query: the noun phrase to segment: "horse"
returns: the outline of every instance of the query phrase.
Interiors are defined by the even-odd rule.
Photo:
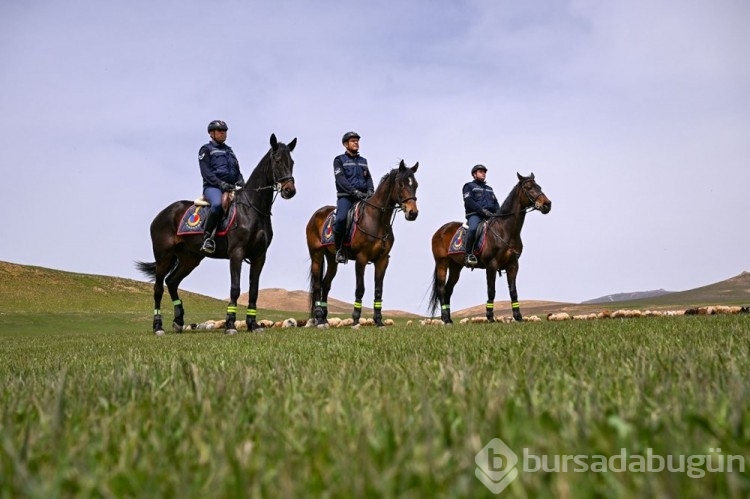
[[[165,280],[174,308],[173,330],[181,332],[184,326],[184,308],[178,293],[179,285],[201,262],[206,256],[217,259],[229,259],[231,280],[230,303],[227,308],[225,334],[237,334],[236,321],[237,301],[240,294],[241,267],[244,260],[250,264],[249,287],[249,300],[246,321],[249,332],[261,329],[256,320],[256,304],[258,295],[259,279],[273,235],[271,219],[271,209],[277,195],[281,194],[282,199],[291,199],[296,194],[291,153],[295,149],[297,138],[293,139],[288,145],[277,141],[275,134],[270,134],[270,150],[265,154],[250,175],[245,186],[234,193],[236,212],[235,221],[229,226],[226,237],[216,237],[216,251],[211,255],[205,255],[200,250],[203,239],[201,231],[190,235],[176,235],[184,213],[193,206],[193,202],[185,200],[174,202],[158,213],[151,224],[150,229],[155,263],[136,262],[136,268],[154,281],[154,307],[153,330],[156,335],[164,335],[160,308]]]
[[[373,195],[366,200],[356,203],[352,210],[355,214],[353,224],[355,229],[348,250],[345,243],[342,248],[355,263],[356,282],[355,299],[352,318],[356,325],[361,317],[361,301],[364,294],[364,271],[367,263],[374,263],[375,272],[374,309],[374,322],[379,327],[383,327],[382,308],[383,280],[387,269],[394,240],[392,225],[398,210],[403,210],[406,221],[415,221],[418,215],[416,192],[418,185],[415,175],[419,165],[418,161],[413,167],[407,167],[402,159],[399,166],[382,177]],[[336,251],[333,244],[323,244],[323,229],[327,218],[336,207],[324,206],[313,213],[306,227],[306,238],[311,261],[309,280],[310,313],[315,325],[326,325],[328,312],[327,298],[338,267],[334,256]]]
[[[489,219],[486,223],[485,242],[478,257],[478,264],[474,267],[486,269],[487,294],[486,315],[489,322],[494,322],[495,279],[505,270],[509,288],[513,317],[517,322],[522,320],[516,285],[516,278],[519,267],[518,261],[522,251],[521,231],[528,211],[539,210],[543,215],[551,211],[551,202],[536,182],[533,172],[528,178],[517,173],[518,181],[501,206],[499,214]],[[446,324],[451,324],[450,301],[454,289],[464,265],[464,252],[448,253],[452,240],[462,222],[448,222],[438,229],[432,237],[432,251],[435,263],[430,301],[430,315],[433,316],[439,304],[441,311],[441,320]]]

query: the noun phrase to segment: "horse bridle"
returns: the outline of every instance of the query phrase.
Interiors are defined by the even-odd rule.
[[[533,179],[529,178],[529,179],[524,180],[521,186],[522,189],[531,203],[533,205],[526,211],[531,211],[536,210],[536,201],[543,193],[540,188],[540,192],[534,197],[529,193],[529,189],[526,188],[526,183],[532,182],[536,185]]]
[[[411,200],[417,201],[417,196],[411,196],[396,201],[392,207],[394,211],[391,217],[390,223],[388,225],[388,230],[385,236],[381,237],[369,233],[365,231],[360,227],[360,231],[366,235],[378,239],[387,240],[389,233],[392,233],[392,226],[398,211],[404,211],[404,204]],[[362,200],[362,203],[377,209],[383,214],[388,208],[387,206],[378,206],[366,200]],[[393,200],[393,195],[398,183],[398,179],[396,178],[390,194],[389,197]],[[398,173],[396,173],[396,177],[398,177]],[[358,221],[357,224],[359,226]]]

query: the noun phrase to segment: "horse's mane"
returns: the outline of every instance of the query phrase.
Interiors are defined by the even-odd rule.
[[[390,177],[398,172],[398,168],[394,168],[383,176],[379,182],[377,187],[379,187]]]
[[[380,187],[385,181],[391,177],[394,177],[398,175],[400,170],[400,167],[396,167],[391,170],[383,176],[379,182],[377,187]],[[408,172],[410,171],[407,167],[404,172]]]
[[[517,197],[516,193],[522,184],[523,181],[519,181],[509,193],[505,200],[503,202],[500,207],[500,212],[503,216],[511,213],[513,208],[513,203]]]

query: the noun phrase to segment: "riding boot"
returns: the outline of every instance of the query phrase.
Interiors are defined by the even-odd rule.
[[[214,233],[222,215],[221,212],[217,213],[209,212],[204,230],[204,240],[201,249],[202,252],[208,254],[213,254],[215,251]]]
[[[334,239],[335,243],[336,251],[335,261],[340,264],[347,264],[347,259],[343,249],[344,236],[344,232],[338,232],[334,231]]]
[[[465,265],[470,266],[477,265],[478,261],[476,257],[473,253],[474,250],[475,234],[471,233],[467,231],[465,242],[466,241],[465,249],[466,247]]]

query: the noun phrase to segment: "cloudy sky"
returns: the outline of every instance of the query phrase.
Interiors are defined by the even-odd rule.
[[[338,1],[253,1],[29,0],[0,4],[0,131],[2,187],[5,204],[0,260],[72,271],[140,279],[132,261],[153,260],[149,231],[152,218],[171,201],[195,198],[202,190],[196,152],[208,139],[205,128],[210,119],[224,119],[230,126],[228,142],[236,150],[246,177],[268,149],[271,132],[284,142],[299,138],[294,155],[298,196],[274,204],[274,238],[260,288],[306,289],[309,261],[303,234],[306,222],[318,207],[335,202],[332,158],[343,151],[339,137],[350,129],[362,134],[361,149],[377,179],[404,159],[410,166],[419,160],[419,219],[408,223],[400,213],[394,226],[396,240],[385,282],[384,307],[425,313],[432,273],[431,236],[444,222],[463,219],[461,189],[475,163],[488,165],[488,182],[503,198],[516,182],[516,172],[534,174],[553,204],[551,214],[529,213],[523,232],[524,250],[518,278],[519,298],[577,302],[611,293],[655,289],[686,290],[750,271],[747,191],[750,184],[750,4],[744,0],[544,0],[527,2],[495,0]],[[230,293],[227,261],[206,261],[182,283],[185,289],[224,299]],[[452,302],[453,310],[485,302],[484,272],[463,272]],[[354,265],[340,268],[330,296],[353,301]],[[367,266],[365,305],[372,306],[372,266]],[[498,299],[508,299],[504,278],[498,282]],[[248,288],[245,264],[241,290]]]

